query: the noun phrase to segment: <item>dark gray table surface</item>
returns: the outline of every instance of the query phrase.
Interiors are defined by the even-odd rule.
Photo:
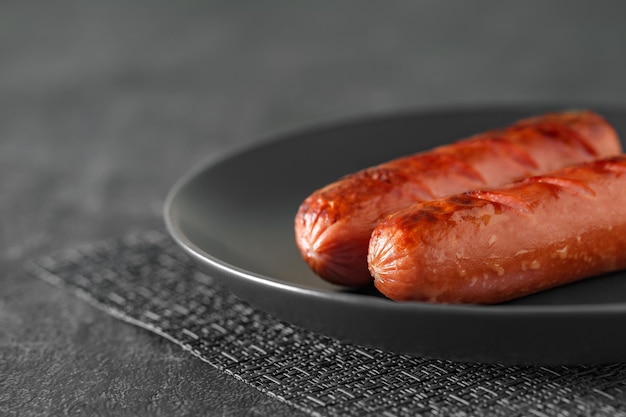
[[[162,228],[161,208],[168,189],[183,172],[211,155],[249,145],[275,133],[355,117],[399,111],[485,105],[550,102],[620,106],[626,105],[626,3],[619,1],[472,1],[364,2],[90,1],[0,2],[0,415],[299,415],[294,410],[203,363],[161,338],[116,320],[68,294],[28,275],[22,268],[26,260],[81,243],[116,237],[129,232]]]

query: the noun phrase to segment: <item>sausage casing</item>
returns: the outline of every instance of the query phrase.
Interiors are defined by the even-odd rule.
[[[502,302],[604,273],[626,268],[626,155],[568,167],[546,175],[527,178],[501,188],[473,191],[418,204],[396,213],[380,222],[373,232],[369,248],[368,261],[377,289],[393,300],[412,300],[432,302],[488,304]]]
[[[615,130],[602,116],[590,111],[575,111],[547,114],[523,120],[503,129],[485,132],[457,142],[414,155],[400,158],[352,174],[316,191],[302,203],[295,217],[295,232],[297,245],[303,258],[320,277],[338,285],[355,286],[371,283],[372,279],[367,264],[367,251],[371,232],[382,217],[419,202],[474,189],[501,185],[517,179],[550,171],[571,164],[619,154],[621,146]]]

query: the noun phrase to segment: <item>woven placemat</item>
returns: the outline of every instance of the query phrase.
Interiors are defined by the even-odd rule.
[[[312,415],[329,416],[527,416],[626,416],[626,364],[571,367],[517,367],[460,363],[402,355],[340,342],[288,324],[252,308],[224,289],[210,277],[199,271],[193,261],[163,232],[153,231],[67,250],[30,262],[27,267],[32,273],[50,283],[67,289],[101,309],[123,320],[149,330],[172,341],[199,358],[260,390]]]

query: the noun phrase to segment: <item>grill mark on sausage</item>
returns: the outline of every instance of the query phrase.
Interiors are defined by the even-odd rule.
[[[545,175],[547,176],[541,176],[531,177],[522,182],[532,182],[551,185],[552,186],[575,195],[580,195],[595,196],[595,191],[583,181],[564,177],[551,176]]]
[[[475,198],[495,205],[499,207],[506,207],[512,210],[525,214],[531,214],[533,211],[533,206],[527,201],[525,201],[516,196],[508,194],[504,192],[492,190],[481,190],[468,193],[468,194]]]
[[[453,163],[456,169],[455,172],[463,176],[471,181],[478,182],[482,184],[486,183],[485,179],[475,167],[470,164],[466,161],[456,157]]]
[[[596,161],[594,165],[596,167],[607,171],[611,171],[619,175],[626,174],[626,167],[625,163],[626,161],[623,156],[617,156],[617,157]]]
[[[418,176],[410,177],[408,171],[400,168],[400,163],[398,167],[393,167],[391,163],[389,167],[382,167],[372,168],[361,171],[358,175],[360,175],[364,181],[369,181],[373,183],[386,183],[390,188],[397,184],[403,184],[405,189],[410,190],[412,197],[418,201],[429,200],[436,196],[433,192]]]
[[[387,164],[404,173],[407,177],[406,182],[414,182],[428,191],[429,195],[421,200],[429,200],[448,193],[441,189],[442,180],[456,184],[465,184],[461,188],[481,186],[488,183],[479,170],[466,160],[467,155],[474,152],[469,143],[459,143],[452,145],[446,145],[412,158],[403,158]],[[476,144],[483,149],[489,145],[485,139]]]
[[[514,161],[527,168],[533,170],[539,169],[539,165],[535,159],[531,155],[520,143],[511,142],[501,137],[495,137],[491,140],[498,145],[507,156],[512,158]]]
[[[579,146],[585,153],[594,157],[598,157],[599,155],[596,149],[579,133],[565,124],[556,122],[551,120],[545,120],[535,125],[535,129],[551,137],[556,138],[564,142],[573,142],[578,144]]]

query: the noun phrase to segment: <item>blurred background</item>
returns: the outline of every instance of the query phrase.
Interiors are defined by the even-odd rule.
[[[105,317],[74,298],[25,276],[21,268],[25,260],[76,244],[118,236],[133,231],[162,227],[161,206],[171,185],[190,168],[211,155],[249,145],[277,133],[354,118],[398,112],[554,102],[569,107],[626,106],[626,1],[529,0],[516,2],[490,0],[352,1],[256,1],[64,0],[52,1],[2,1],[0,5],[0,216],[1,220],[0,363],[0,389],[0,404],[16,407],[23,397],[42,410],[75,385],[97,384],[114,368],[124,384],[124,372],[142,371],[149,364],[169,371],[146,379],[167,398],[172,381],[181,376],[202,381],[174,394],[182,401],[209,395],[226,410],[254,407],[250,392],[235,399],[231,381],[209,371],[193,371],[198,363],[164,342],[156,345],[153,337]],[[119,404],[137,401],[121,394]]]
[[[143,226],[147,217],[158,218],[164,195],[177,176],[212,152],[249,144],[274,133],[349,118],[403,111],[545,102],[569,105],[626,104],[626,24],[626,3],[619,1],[545,1],[503,2],[495,0],[294,2],[280,1],[98,1],[62,0],[58,1],[3,2],[0,6],[0,163],[12,177],[2,179],[9,193],[27,190],[24,174],[41,182],[54,180],[45,173],[61,165],[53,187],[43,187],[33,202],[41,208],[27,223],[45,237],[70,226],[78,240],[92,234],[94,218],[107,225],[103,232],[114,235],[124,232],[109,221],[122,211]],[[55,210],[77,210],[69,225],[49,221],[57,215],[45,209],[53,204]],[[24,232],[4,230],[3,235],[12,242]],[[21,204],[10,197],[2,206]],[[25,225],[9,224],[10,229]]]

